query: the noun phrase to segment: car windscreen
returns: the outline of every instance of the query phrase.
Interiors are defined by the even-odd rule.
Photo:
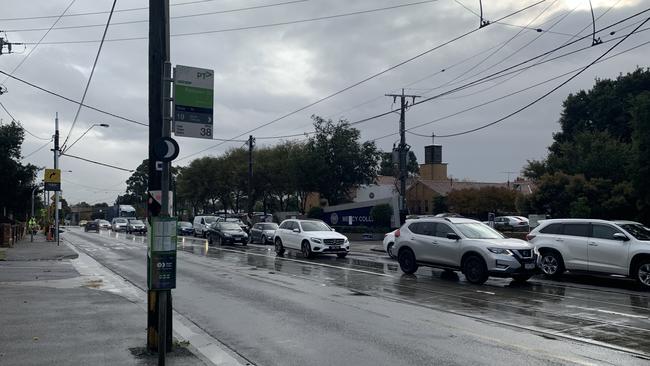
[[[622,224],[618,225],[637,239],[637,240],[646,241],[650,241],[650,228],[644,226],[640,224]]]
[[[466,237],[472,239],[502,239],[505,237],[495,230],[484,224],[480,223],[458,223],[454,226]]]
[[[109,224],[111,224],[106,220],[100,220],[99,223],[104,225]]]
[[[311,221],[302,221],[301,224],[303,230],[307,232],[312,231],[331,231],[331,229],[325,224],[321,222]]]
[[[227,217],[226,222],[227,222],[239,224],[240,225],[244,223],[239,219],[229,218],[228,218]]]
[[[263,230],[276,230],[278,227],[278,225],[274,223],[272,224],[263,224],[261,228]]]
[[[129,223],[135,225],[142,225],[144,224],[143,221],[139,220],[130,220]]]
[[[192,227],[192,224],[189,222],[180,222],[177,224],[181,227]]]
[[[117,219],[116,218],[115,223],[126,223],[129,222],[125,219]]]
[[[205,222],[209,224],[212,223],[216,222],[217,220],[218,219],[214,216],[207,216],[205,217],[204,218]]]
[[[241,228],[238,224],[231,222],[223,222],[219,223],[219,228],[223,230],[240,230]]]

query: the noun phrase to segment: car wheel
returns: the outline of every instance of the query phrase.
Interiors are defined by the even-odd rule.
[[[208,242],[211,246],[213,243],[213,237],[210,233],[208,236]]]
[[[560,276],[565,270],[562,257],[558,252],[550,250],[542,253],[542,257],[540,263],[540,267],[542,271],[547,277],[556,278]]]
[[[416,272],[418,268],[418,264],[417,264],[415,256],[411,249],[406,248],[400,251],[398,255],[398,261],[401,269],[404,273],[408,274],[412,274]]]
[[[487,280],[488,276],[487,267],[485,261],[481,258],[475,255],[472,255],[466,259],[463,265],[463,272],[468,282],[475,284],[483,284]]]
[[[264,235],[262,235],[261,240],[261,244],[266,245],[268,241],[267,237]]]
[[[277,238],[275,241],[275,251],[278,256],[283,256],[285,251],[285,249],[280,238]]]
[[[387,247],[386,251],[390,258],[394,259],[397,257],[393,254],[392,250],[394,245],[394,243],[389,243],[387,246]]]
[[[533,275],[527,274],[522,274],[518,275],[513,275],[512,277],[514,282],[520,283],[524,283],[529,280],[532,276]]]
[[[337,257],[340,258],[344,258],[346,257],[348,253],[337,253]]]
[[[310,245],[308,242],[304,241],[301,247],[303,255],[305,258],[310,259],[313,257],[313,253],[312,253]]]
[[[650,259],[642,259],[638,265],[635,272],[636,274],[636,279],[639,284],[645,289],[650,289]]]

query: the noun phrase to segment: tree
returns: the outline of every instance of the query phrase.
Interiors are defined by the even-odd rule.
[[[360,144],[360,130],[351,127],[347,121],[341,119],[336,123],[317,116],[312,116],[316,133],[307,143],[307,160],[310,164],[309,179],[315,182],[317,190],[323,198],[327,199],[330,205],[334,205],[348,201],[351,189],[357,185],[375,183],[378,171],[380,153],[373,142],[367,141]]]
[[[631,125],[633,130],[632,139],[632,150],[634,157],[634,164],[635,168],[632,172],[632,179],[633,185],[638,195],[637,207],[640,211],[640,217],[645,223],[650,222],[650,92],[646,91],[635,97],[632,102],[631,115]]]
[[[380,204],[373,207],[370,212],[371,217],[375,226],[386,227],[391,227],[391,217],[393,212],[392,207],[388,204]]]
[[[470,188],[450,191],[446,198],[446,202],[452,212],[458,213],[464,216],[483,218],[487,217],[487,214],[491,212],[498,214],[504,214],[516,212],[515,202],[519,193],[511,189],[503,187],[483,187],[481,188]]]
[[[398,162],[393,162],[393,152],[382,152],[381,155],[380,168],[379,175],[399,177]],[[416,156],[413,151],[408,151],[407,160],[407,173],[411,176],[417,176],[419,173],[419,164]]]
[[[15,219],[25,220],[30,213],[31,209],[30,205],[32,190],[35,186],[35,180],[38,169],[36,166],[29,164],[24,165],[20,162],[21,156],[21,147],[24,140],[24,130],[16,121],[0,126],[0,172],[2,172],[2,177],[0,180],[0,213],[5,209],[8,215],[13,215]],[[40,201],[38,193],[35,198],[37,206],[40,206]]]

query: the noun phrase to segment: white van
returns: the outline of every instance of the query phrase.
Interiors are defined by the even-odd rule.
[[[195,216],[193,222],[194,236],[197,237],[199,236],[205,238],[207,231],[209,225],[213,223],[218,221],[218,217],[211,215],[205,216]]]

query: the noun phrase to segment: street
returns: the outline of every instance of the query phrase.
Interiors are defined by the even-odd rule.
[[[244,359],[255,365],[418,365],[430,364],[459,365],[525,364],[529,365],[580,364],[644,365],[650,361],[650,294],[636,290],[630,281],[568,276],[561,282],[535,277],[527,285],[513,285],[509,279],[491,279],[483,286],[470,285],[462,276],[435,270],[421,269],[413,276],[403,275],[397,264],[383,253],[351,253],[345,260],[326,255],[307,261],[298,253],[285,254],[284,258],[277,258],[271,246],[255,245],[209,246],[205,240],[179,236],[177,287],[172,293],[174,309]],[[62,239],[142,290],[146,290],[146,237],[109,232],[85,233],[77,228],[69,228]]]

